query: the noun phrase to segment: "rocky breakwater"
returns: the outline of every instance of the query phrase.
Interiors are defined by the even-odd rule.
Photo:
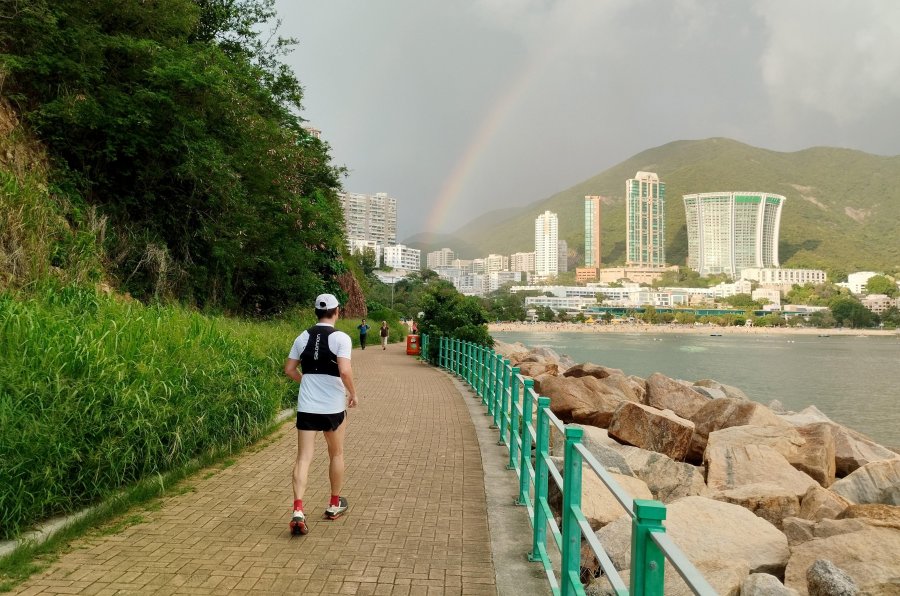
[[[792,594],[900,594],[900,455],[857,432],[836,423],[812,406],[800,412],[786,412],[776,401],[767,406],[752,400],[739,389],[710,379],[686,381],[655,374],[645,379],[627,374],[622,370],[591,363],[578,364],[547,349],[532,350],[523,345],[498,342],[494,348],[535,381],[536,392],[551,399],[551,409],[564,423],[583,427],[585,446],[634,498],[652,497],[667,504],[666,530],[719,593],[734,595]],[[625,579],[630,562],[630,518],[588,468],[584,468],[584,514]],[[588,578],[588,593],[603,594],[610,590],[587,543],[582,547],[582,578]],[[666,594],[690,594],[674,569],[666,568]],[[557,438],[554,455],[563,455]]]

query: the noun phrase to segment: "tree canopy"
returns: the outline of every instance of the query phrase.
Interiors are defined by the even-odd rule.
[[[293,42],[275,36],[274,0],[99,0],[33,0],[17,4],[0,31],[0,68],[7,73],[4,92],[48,150],[53,162],[52,189],[81,209],[95,205],[113,224],[105,242],[110,274],[124,290],[142,298],[165,293],[197,304],[268,313],[317,294],[341,271],[342,215],[336,195],[341,171],[331,164],[327,146],[306,131],[299,113],[302,97],[301,84],[280,58]]]

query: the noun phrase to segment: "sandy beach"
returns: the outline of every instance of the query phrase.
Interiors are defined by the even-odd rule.
[[[600,333],[697,334],[706,335],[714,334],[743,335],[771,335],[862,336],[893,336],[900,337],[900,330],[863,329],[824,329],[800,327],[750,327],[740,326],[724,327],[713,325],[689,325],[667,324],[655,325],[636,323],[593,324],[566,322],[539,322],[533,323],[521,322],[488,323],[488,332],[533,332],[548,333],[567,332]]]

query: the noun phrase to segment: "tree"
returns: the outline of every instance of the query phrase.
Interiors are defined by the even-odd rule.
[[[884,294],[890,297],[896,296],[898,292],[898,288],[895,281],[884,275],[876,275],[868,279],[866,286],[867,294]]]
[[[377,266],[376,256],[375,252],[372,248],[366,247],[361,251],[357,251],[352,254],[352,258],[357,264],[365,276],[369,276],[373,273]]]
[[[761,304],[753,299],[750,294],[740,293],[729,297],[723,298],[723,302],[728,304],[735,308],[746,309],[753,309],[755,310],[761,308]]]
[[[429,281],[424,290],[417,306],[423,314],[419,322],[419,332],[430,336],[430,358],[437,358],[441,337],[450,337],[472,342],[489,347],[493,345],[493,339],[488,333],[486,324],[488,320],[487,315],[478,299],[474,297],[466,297],[459,293],[448,281],[438,279]]]
[[[123,290],[143,299],[157,295],[162,274],[170,295],[197,304],[253,312],[275,312],[326,290],[337,291],[336,276],[342,273],[343,221],[337,193],[341,171],[331,164],[327,145],[306,132],[297,113],[302,97],[301,85],[280,58],[292,43],[274,35],[274,0],[177,0],[102,2],[71,0],[32,0],[19,4],[18,12],[0,28],[0,66],[8,73],[3,91],[47,148],[53,164],[49,183],[79,210],[92,206],[111,222],[106,245],[112,276]]]
[[[838,324],[854,328],[871,327],[874,321],[873,313],[870,311],[856,299],[851,297],[837,297],[830,303],[830,309],[835,320]]]

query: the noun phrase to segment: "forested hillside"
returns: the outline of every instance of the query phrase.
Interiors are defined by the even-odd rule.
[[[462,246],[472,245],[477,253],[470,256],[533,250],[534,218],[546,208],[559,214],[559,234],[577,254],[575,261],[582,262],[583,244],[583,196],[599,194],[607,197],[602,214],[602,260],[609,264],[623,264],[625,251],[625,181],[640,170],[657,172],[666,186],[666,256],[669,263],[685,265],[688,252],[682,194],[735,190],[771,192],[786,195],[779,246],[782,265],[822,267],[836,273],[865,269],[900,271],[900,239],[895,232],[900,225],[900,157],[884,157],[846,149],[819,147],[788,153],[761,149],[723,138],[692,141],[678,141],[642,152],[617,165],[564,191],[532,204],[498,222],[489,215],[479,217],[453,234]],[[452,238],[442,238],[443,246],[454,246]]]
[[[304,131],[299,113],[303,93],[299,81],[279,59],[293,42],[271,36],[275,23],[274,0],[111,0],[32,0],[0,4],[0,79],[5,127],[36,147],[17,171],[7,151],[1,181],[8,201],[21,208],[24,196],[43,205],[45,216],[57,223],[43,228],[21,213],[16,237],[11,214],[3,232],[0,289],[32,282],[22,265],[21,250],[27,235],[45,234],[46,263],[29,263],[28,268],[64,271],[73,251],[95,243],[101,266],[83,274],[140,298],[164,297],[239,312],[269,313],[308,299],[324,289],[338,290],[332,279],[341,270],[342,218],[336,195],[340,172],[331,164],[327,145]]]

